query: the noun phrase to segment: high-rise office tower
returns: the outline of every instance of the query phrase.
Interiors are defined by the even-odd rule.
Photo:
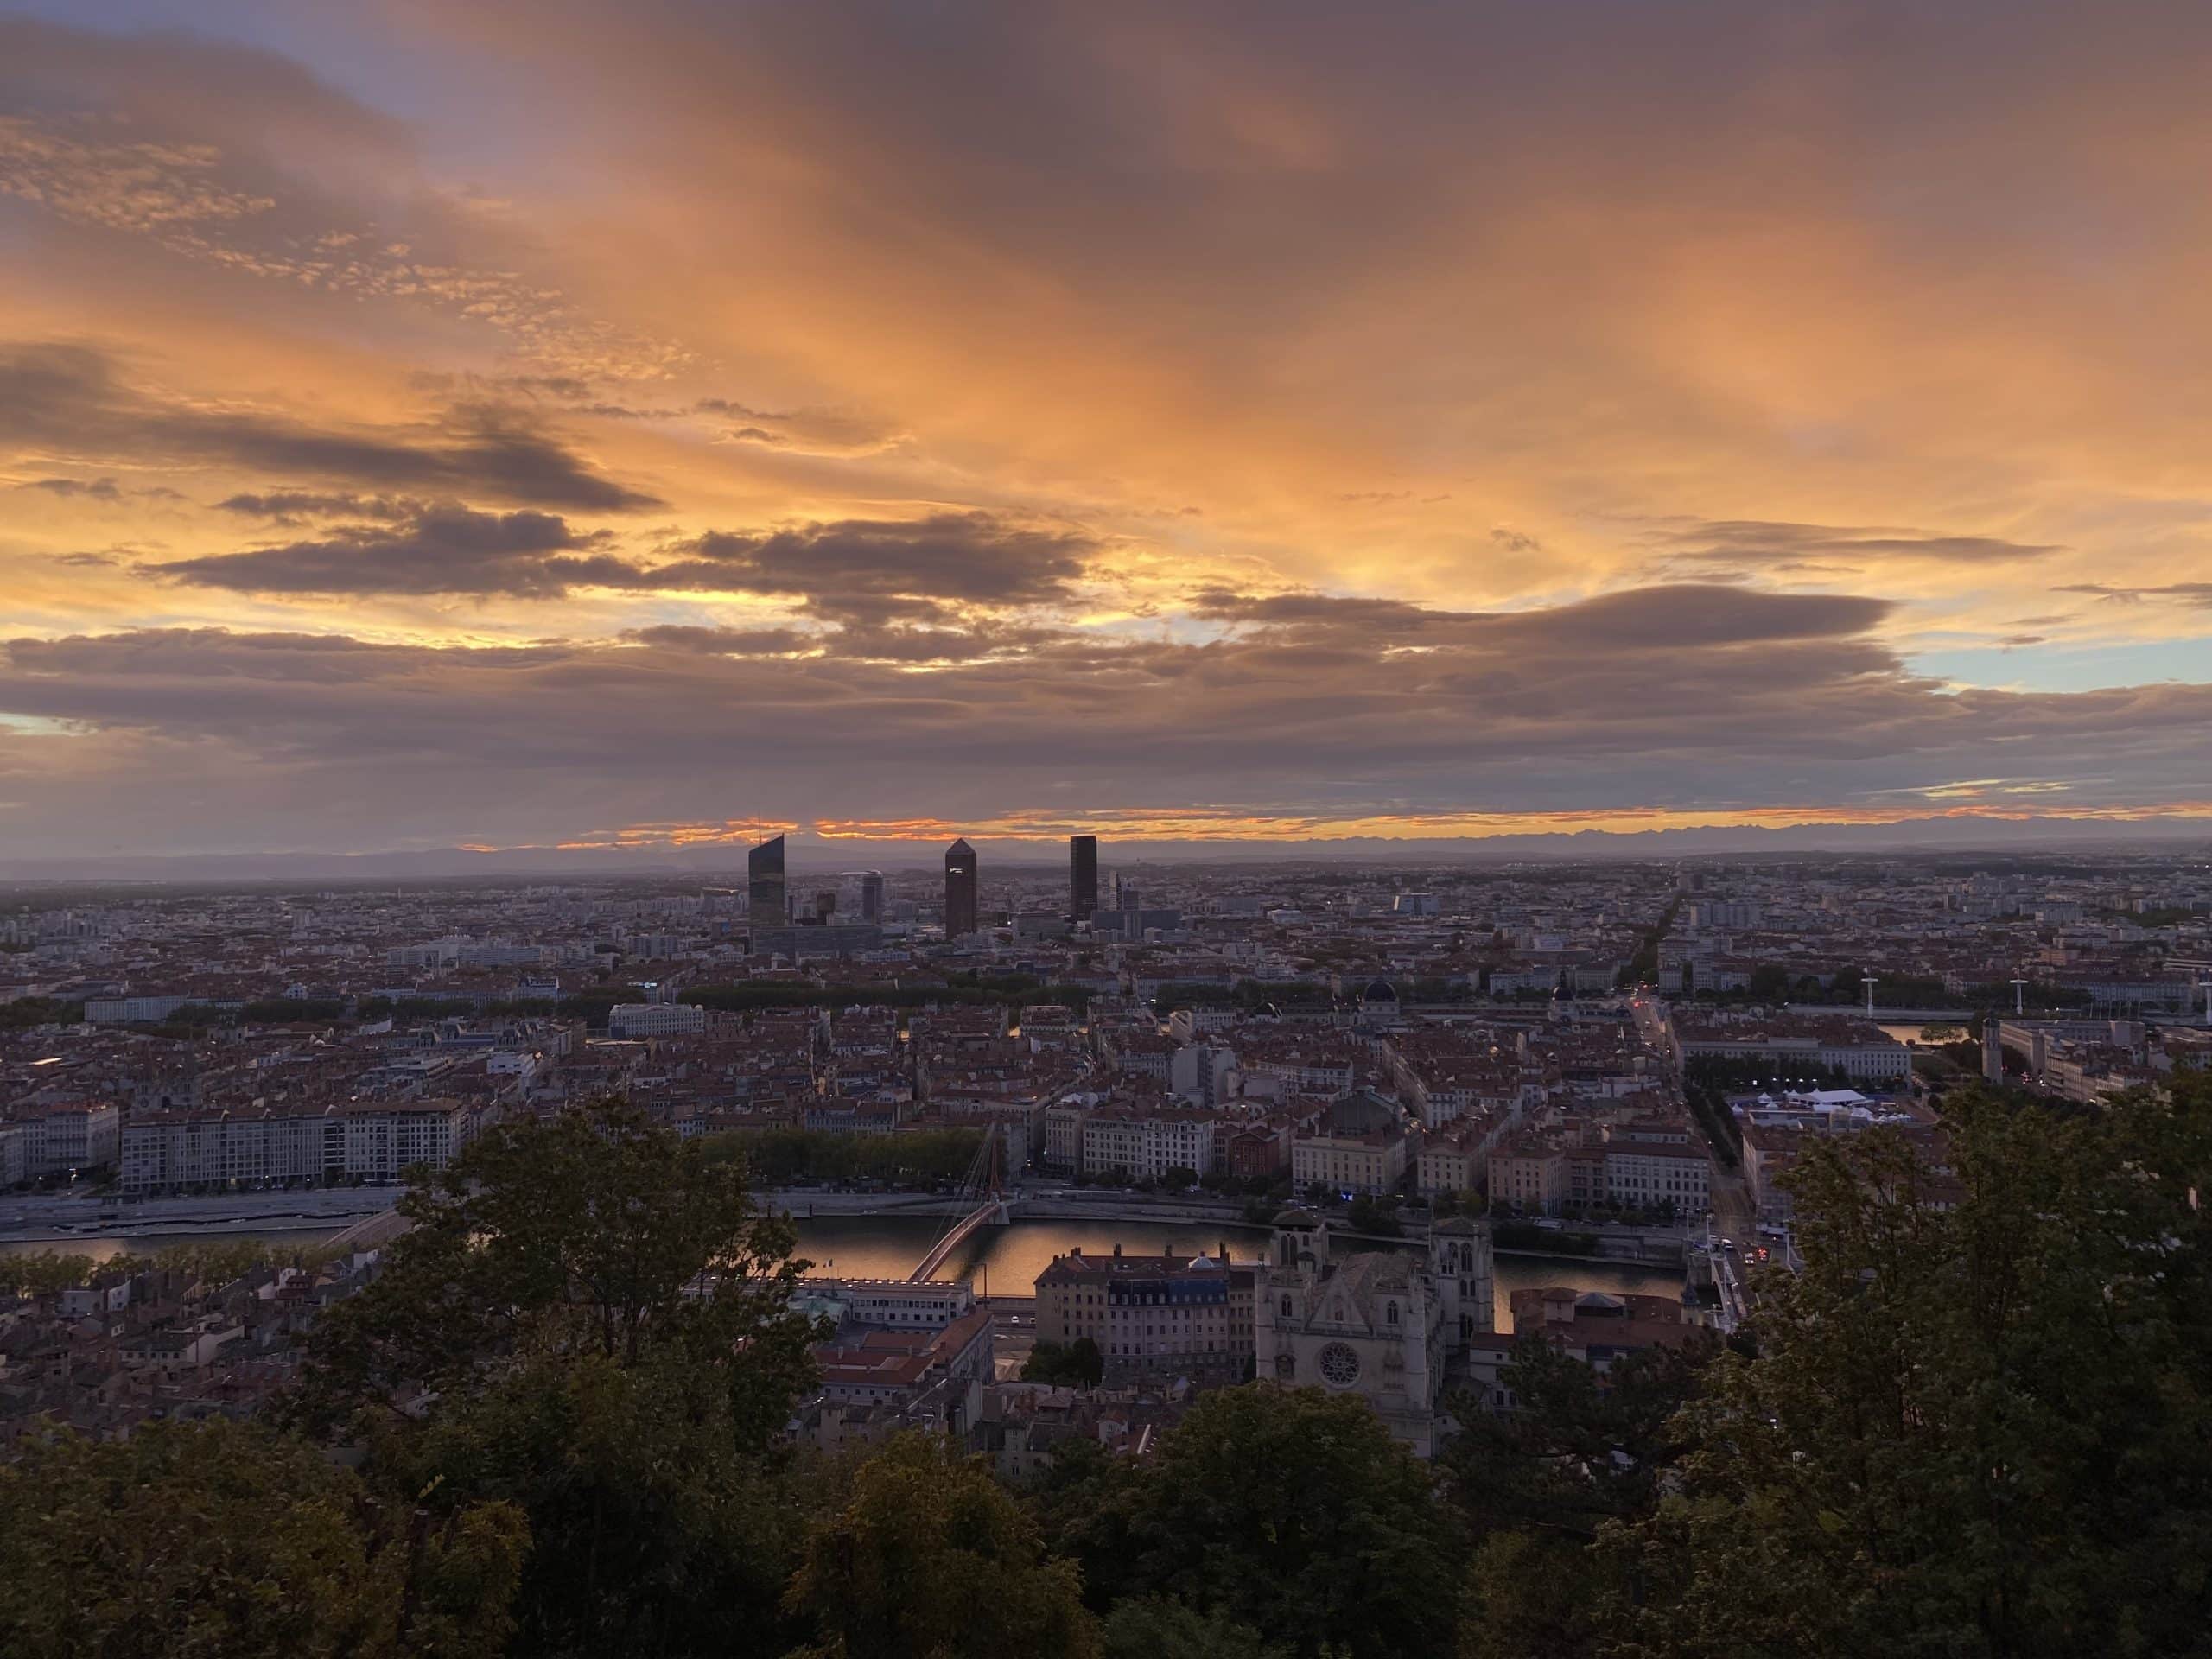
[[[947,851],[944,859],[944,918],[947,938],[955,938],[976,932],[978,923],[978,868],[976,854],[964,838],[957,839]]]
[[[747,916],[750,925],[757,928],[781,928],[788,925],[785,864],[785,837],[780,835],[750,849],[747,855],[748,895]]]
[[[1088,920],[1096,912],[1098,893],[1097,837],[1092,835],[1081,835],[1070,837],[1071,877],[1071,918],[1076,921]]]
[[[865,871],[859,874],[859,899],[861,920],[865,924],[880,923],[883,918],[884,898],[884,878],[880,871]]]

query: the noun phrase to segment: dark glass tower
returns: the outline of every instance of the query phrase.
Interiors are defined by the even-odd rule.
[[[976,854],[963,837],[957,840],[946,852],[944,861],[944,917],[947,938],[955,938],[976,932],[978,923],[978,868]]]
[[[747,857],[748,892],[747,921],[755,928],[782,928],[789,924],[785,892],[785,837],[780,835],[750,849]]]
[[[869,871],[860,874],[860,913],[862,923],[880,923],[883,918],[885,887],[884,879],[880,872]]]
[[[1077,922],[1090,919],[1096,912],[1098,897],[1098,838],[1092,835],[1079,835],[1070,837],[1071,877],[1071,918]]]

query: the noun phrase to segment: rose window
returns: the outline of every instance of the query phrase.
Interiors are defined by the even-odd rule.
[[[1318,1365],[1323,1378],[1332,1386],[1341,1388],[1349,1386],[1357,1380],[1360,1370],[1358,1355],[1348,1345],[1338,1341],[1324,1346],[1318,1356]]]

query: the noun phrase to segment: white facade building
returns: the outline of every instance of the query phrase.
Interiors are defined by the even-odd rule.
[[[1081,1122],[1081,1170],[1090,1175],[1123,1173],[1132,1179],[1155,1179],[1176,1168],[1205,1174],[1211,1166],[1215,1114],[1185,1109],[1132,1109],[1107,1108],[1092,1113]]]
[[[615,1004],[609,1012],[609,1035],[616,1039],[631,1039],[698,1034],[705,1031],[707,1009],[695,1005],[676,1003]]]

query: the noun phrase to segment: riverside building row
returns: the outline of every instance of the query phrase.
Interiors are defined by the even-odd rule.
[[[159,1114],[126,1123],[120,1139],[121,1185],[127,1193],[142,1194],[200,1186],[297,1181],[393,1180],[416,1163],[440,1170],[491,1120],[486,1109],[457,1102],[352,1102],[308,1113],[184,1111]]]

